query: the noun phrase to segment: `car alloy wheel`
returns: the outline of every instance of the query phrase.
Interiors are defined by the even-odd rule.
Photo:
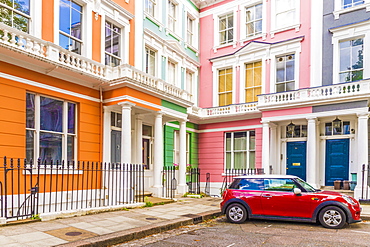
[[[325,208],[321,211],[319,216],[319,220],[322,225],[327,228],[336,229],[342,228],[345,225],[346,221],[346,216],[342,209],[339,208],[335,206],[330,206]]]
[[[226,215],[228,220],[233,223],[242,223],[246,220],[247,216],[247,212],[245,208],[241,205],[237,203],[232,203],[227,209]]]

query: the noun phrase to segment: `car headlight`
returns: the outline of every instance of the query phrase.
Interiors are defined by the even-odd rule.
[[[350,204],[355,205],[356,203],[353,199],[346,195],[342,195],[342,198],[348,202]]]

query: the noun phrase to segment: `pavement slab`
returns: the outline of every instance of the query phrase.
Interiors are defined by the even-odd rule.
[[[152,207],[140,207],[118,211],[106,212],[76,217],[57,219],[49,221],[35,222],[0,227],[0,245],[10,247],[14,246],[21,247],[28,246],[32,247],[55,246],[107,246],[144,237],[149,235],[158,233],[186,225],[193,224],[195,218],[203,217],[203,220],[212,218],[221,215],[219,205],[222,198],[206,197],[204,198],[178,198],[176,202],[156,205]],[[362,205],[363,211],[362,217],[365,221],[370,219],[370,205]],[[269,232],[268,225],[261,227],[260,235],[265,234]],[[248,223],[240,225],[242,230],[248,231]],[[281,231],[286,231],[286,226],[282,222]],[[355,234],[356,228],[354,223],[352,226]],[[282,242],[277,237],[276,242]],[[321,230],[325,234],[326,228]],[[291,223],[289,227],[295,227]],[[302,235],[310,233],[302,232]]]

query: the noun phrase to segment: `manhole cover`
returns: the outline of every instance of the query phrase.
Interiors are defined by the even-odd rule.
[[[157,218],[146,218],[146,220],[157,220]]]
[[[65,234],[65,235],[70,236],[77,236],[82,234],[82,232],[68,232],[66,233]]]

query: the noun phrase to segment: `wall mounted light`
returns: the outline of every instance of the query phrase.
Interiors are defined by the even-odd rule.
[[[332,121],[333,127],[334,128],[338,130],[339,129],[341,129],[341,126],[342,120],[338,119],[338,117],[336,117],[336,119]]]
[[[296,126],[291,120],[291,123],[287,125],[287,136],[292,136],[294,132],[295,126]]]

